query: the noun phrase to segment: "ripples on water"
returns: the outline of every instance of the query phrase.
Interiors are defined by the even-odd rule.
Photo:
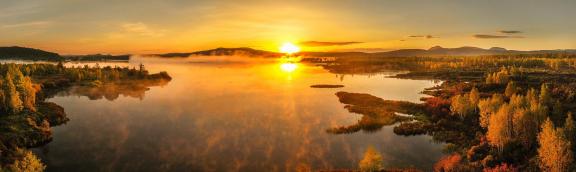
[[[46,146],[35,149],[50,171],[293,171],[298,168],[327,169],[357,168],[358,163],[367,147],[374,146],[383,156],[386,167],[414,167],[428,170],[441,155],[441,145],[432,143],[430,136],[395,136],[390,125],[374,133],[358,133],[343,135],[333,135],[325,132],[326,128],[353,123],[360,119],[360,115],[352,114],[345,110],[334,94],[338,91],[366,93],[386,99],[418,102],[423,89],[434,85],[433,81],[404,80],[385,77],[391,73],[368,76],[364,75],[338,75],[330,73],[318,66],[302,64],[284,64],[268,60],[241,60],[230,58],[183,60],[171,60],[151,58],[137,58],[128,63],[99,63],[100,66],[136,66],[142,62],[150,72],[167,71],[174,79],[165,85],[139,91],[127,90],[109,98],[99,99],[81,93],[67,92],[49,100],[63,106],[70,119],[69,123],[54,128],[54,140]],[[342,84],[345,88],[327,89],[309,88],[315,84]],[[86,65],[82,63],[66,65]]]

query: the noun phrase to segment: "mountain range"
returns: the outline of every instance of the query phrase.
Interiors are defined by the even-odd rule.
[[[467,46],[455,48],[444,48],[439,46],[435,46],[428,49],[403,49],[391,51],[370,53],[362,52],[301,52],[296,55],[307,57],[356,57],[360,56],[381,57],[402,57],[425,56],[467,56],[490,55],[501,55],[524,54],[542,54],[563,53],[576,54],[576,49],[558,50],[537,50],[531,51],[509,50],[499,47],[494,47],[487,49]],[[154,54],[157,56],[164,57],[178,57],[201,56],[239,56],[262,57],[279,57],[283,55],[280,53],[254,49],[250,48],[219,48],[215,49],[185,53]]]

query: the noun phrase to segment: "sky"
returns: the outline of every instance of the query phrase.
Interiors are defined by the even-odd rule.
[[[292,42],[301,46],[303,51],[385,51],[408,48],[420,48],[425,49],[437,45],[445,47],[475,46],[484,48],[497,47],[520,50],[553,49],[576,49],[576,1],[571,0],[377,0],[164,0],[0,0],[0,46],[23,46],[43,49],[64,54],[76,54],[109,53],[113,54],[132,53],[141,54],[175,52],[185,52],[223,47],[247,47],[275,51],[285,42]]]

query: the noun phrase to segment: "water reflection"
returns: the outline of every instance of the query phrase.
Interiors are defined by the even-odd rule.
[[[121,95],[126,97],[137,98],[141,100],[144,98],[146,91],[150,90],[150,87],[165,86],[170,81],[164,80],[138,80],[134,81],[130,81],[122,83],[117,83],[105,84],[97,87],[83,86],[76,86],[68,89],[64,91],[59,92],[56,96],[73,96],[71,95],[80,96],[85,96],[92,100],[96,100],[104,98],[110,101],[116,100]]]
[[[284,63],[280,64],[280,66],[281,70],[285,72],[290,73],[294,72],[298,67],[299,66],[295,63],[285,62],[287,63]]]
[[[431,138],[427,136],[404,137],[395,135],[390,127],[384,126],[379,132],[369,133],[360,132],[346,135],[336,135],[325,133],[326,128],[350,124],[362,118],[358,115],[351,115],[334,95],[336,91],[361,92],[388,99],[418,102],[422,95],[417,92],[435,84],[429,81],[404,80],[382,77],[351,76],[342,81],[320,67],[298,64],[294,72],[282,72],[281,63],[260,61],[254,62],[209,64],[205,63],[182,63],[172,60],[138,59],[131,64],[143,62],[150,71],[167,70],[174,80],[163,87],[150,87],[143,100],[115,95],[115,90],[109,97],[116,101],[91,100],[85,96],[58,96],[48,100],[63,106],[71,120],[68,124],[54,129],[54,141],[39,150],[39,155],[47,165],[49,171],[294,171],[298,169],[332,169],[355,168],[367,147],[372,145],[382,152],[386,167],[413,167],[429,169],[441,155],[441,146],[430,142]],[[335,89],[316,89],[309,86],[319,83],[341,84],[347,87]],[[288,82],[285,77],[298,75]]]

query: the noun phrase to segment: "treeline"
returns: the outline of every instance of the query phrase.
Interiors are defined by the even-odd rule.
[[[40,61],[38,60],[45,61],[59,61],[64,59],[59,55],[59,54],[36,49],[21,47],[13,46],[15,47],[0,47],[0,59],[6,59],[25,60]]]
[[[118,67],[101,67],[97,65],[93,67],[86,66],[80,67],[64,67],[63,63],[53,64],[38,64],[0,64],[0,171],[42,171],[45,167],[35,155],[25,148],[41,145],[51,140],[51,126],[59,125],[67,121],[63,108],[53,103],[44,102],[44,99],[49,92],[66,88],[72,85],[85,85],[98,88],[106,83],[116,83],[121,84],[139,81],[148,82],[162,82],[171,80],[170,76],[165,72],[150,75],[142,64],[138,68]]]

